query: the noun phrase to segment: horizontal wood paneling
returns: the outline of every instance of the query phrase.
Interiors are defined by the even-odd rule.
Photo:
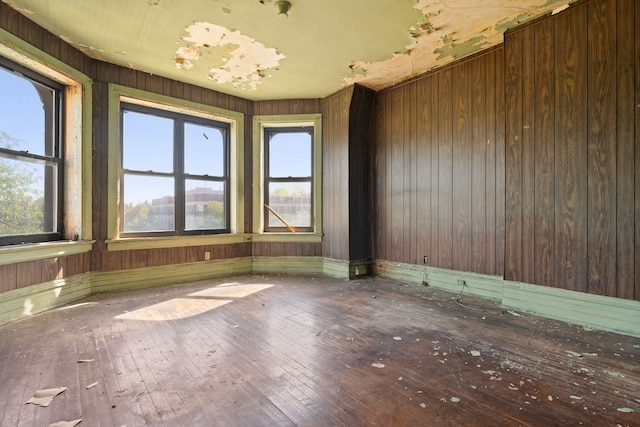
[[[631,0],[598,0],[578,4],[561,13],[507,34],[505,41],[506,63],[507,146],[506,153],[506,230],[505,279],[629,299],[639,299],[637,269],[638,237],[633,234],[640,224],[634,205],[639,186],[634,177],[640,165],[634,155],[638,150],[638,125],[633,123],[637,108],[632,98],[638,89],[633,75],[638,66],[633,44],[639,37],[633,18],[639,5]]]
[[[373,161],[374,167],[374,252],[377,259],[422,265],[425,255],[430,266],[502,276],[502,258],[497,249],[504,244],[501,230],[504,209],[502,205],[500,177],[496,173],[502,170],[503,129],[500,81],[503,70],[502,49],[498,48],[378,94],[375,110]]]

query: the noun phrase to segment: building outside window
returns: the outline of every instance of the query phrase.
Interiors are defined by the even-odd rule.
[[[64,86],[18,64],[0,57],[0,143],[0,245],[49,241],[62,239],[62,224],[63,164],[64,155],[62,145],[62,109]]]
[[[122,103],[121,108],[121,207],[120,236],[216,234],[230,232],[230,128],[229,124],[199,117],[132,104]]]

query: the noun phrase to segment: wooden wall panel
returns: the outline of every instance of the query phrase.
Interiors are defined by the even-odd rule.
[[[451,269],[453,266],[453,175],[453,92],[452,67],[436,74],[438,81],[438,88],[439,132],[437,141],[439,158],[438,162],[439,180],[438,193],[438,244],[435,253],[437,257],[432,266]]]
[[[639,220],[636,210],[638,181],[634,182],[640,164],[633,154],[638,152],[638,127],[634,120],[637,101],[631,99],[637,91],[638,54],[637,47],[638,33],[635,2],[628,0],[594,0],[575,5],[563,12],[506,34],[505,45],[506,78],[507,138],[505,277],[510,280],[628,299],[640,299],[637,291],[638,239],[632,230],[637,230]]]
[[[17,264],[8,264],[6,265],[0,265],[0,292],[4,292],[18,288],[17,281]]]
[[[634,197],[635,189],[639,188],[638,183],[634,183],[634,168],[640,163],[634,159],[634,150],[637,155],[638,150],[634,148],[634,130],[637,138],[640,128],[634,126],[634,110],[640,111],[640,108],[634,108],[634,99],[639,99],[630,88],[634,87],[634,70],[638,70],[640,62],[637,63],[640,51],[634,51],[634,38],[628,36],[634,33],[634,21],[640,29],[640,20],[636,18],[640,12],[640,7],[637,2],[627,0],[618,2],[617,9],[617,29],[616,33],[617,65],[615,71],[617,87],[616,126],[617,144],[616,167],[616,236],[634,236],[634,220],[639,217],[634,212]],[[640,299],[640,293],[627,284],[635,283],[639,285],[634,276],[634,269],[639,269],[640,263],[634,259],[634,247],[634,240],[637,245],[640,240],[636,235],[635,240],[629,238],[617,239],[616,254],[616,289],[614,294],[622,298],[633,299],[636,294]],[[636,38],[640,47],[640,30],[635,30]],[[637,92],[640,82],[635,85]]]
[[[322,100],[321,104],[323,117],[323,183],[323,252],[327,257],[335,259],[348,260],[349,240],[349,183],[348,179],[349,149],[349,116],[351,100],[353,95],[353,86]]]
[[[496,172],[504,169],[504,155],[498,152],[504,148],[504,120],[502,102],[504,92],[498,88],[503,69],[502,49],[498,48],[393,88],[379,92],[374,113],[374,161],[375,173],[374,226],[375,258],[422,265],[425,255],[430,266],[501,275],[502,255],[497,249],[504,244],[502,235],[503,211],[499,206],[505,199],[497,194],[504,193],[503,181]]]
[[[636,104],[635,115],[635,190],[635,236],[633,247],[635,251],[633,258],[635,258],[635,281],[634,298],[640,301],[640,203],[640,19],[635,18],[635,52],[634,54],[635,62],[635,98],[634,104]],[[633,1],[635,8],[634,16],[637,17],[640,13],[640,6],[637,2]],[[628,282],[624,282],[620,281],[618,287],[629,287]],[[627,10],[632,9],[629,6]],[[630,291],[624,291],[625,294]]]
[[[342,196],[348,198],[348,232],[349,236],[348,247],[348,260],[366,261],[371,259],[372,250],[371,217],[372,174],[371,169],[371,118],[375,92],[360,85],[356,85],[353,89],[349,108],[348,129],[348,156],[346,163],[346,179],[348,183],[348,193]]]

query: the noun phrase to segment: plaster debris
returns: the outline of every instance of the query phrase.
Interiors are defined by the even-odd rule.
[[[60,421],[55,423],[49,424],[49,427],[73,427],[80,423],[82,420],[81,418],[76,420],[70,421]]]
[[[95,361],[95,359],[82,359],[78,360],[78,363],[90,363]]]
[[[456,403],[460,402],[461,399],[457,397],[451,397],[450,400],[451,402]]]
[[[93,383],[87,386],[86,385],[86,389],[90,389],[98,385],[99,382],[97,381]]]
[[[381,369],[385,367],[385,364],[379,363],[372,363],[372,365],[373,367]]]
[[[396,336],[392,338],[397,341],[399,341],[403,339],[399,336]]]
[[[481,355],[481,353],[479,351],[473,350],[469,353],[473,356],[476,357],[482,356]]]
[[[68,387],[60,387],[58,388],[44,389],[36,391],[32,397],[25,403],[29,404],[30,403],[44,407],[47,407],[52,401],[54,397],[64,392]]]
[[[186,71],[194,69],[196,62],[206,57],[209,64],[213,64],[207,71],[207,78],[221,84],[230,84],[237,88],[249,91],[255,91],[262,78],[266,77],[265,71],[270,69],[277,68],[286,56],[273,48],[269,48],[254,39],[239,32],[222,26],[206,22],[196,22],[185,29],[186,35],[181,39],[190,44],[178,48],[174,58],[175,66]]]

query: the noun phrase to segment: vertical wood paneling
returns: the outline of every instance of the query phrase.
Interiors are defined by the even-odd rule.
[[[385,230],[384,223],[386,212],[386,206],[384,202],[384,191],[387,173],[385,162],[386,139],[384,121],[385,117],[386,97],[386,92],[377,93],[374,109],[374,128],[373,143],[374,141],[372,158],[373,168],[373,204],[374,210],[372,219],[373,229],[372,237],[374,246],[372,256],[379,259],[386,259],[385,243],[386,233],[380,231]]]
[[[534,126],[533,151],[524,137],[513,150],[507,145],[506,240],[505,275],[507,279],[615,297],[637,299],[638,257],[637,167],[638,139],[638,34],[637,3],[629,0],[595,0],[578,4],[561,13],[507,34],[505,40],[507,72],[506,97],[508,145],[514,129],[519,129],[517,110],[522,106],[524,126],[531,120]],[[513,89],[510,78],[521,63],[524,70],[520,89]],[[534,217],[533,234],[525,221],[532,212]],[[522,213],[513,208],[522,205]],[[521,246],[522,253],[513,252]]]
[[[496,148],[496,166],[495,170],[496,184],[496,219],[495,223],[496,245],[496,251],[495,270],[487,270],[487,274],[504,275],[505,267],[505,240],[506,180],[506,164],[505,160],[506,144],[506,107],[504,102],[505,96],[505,73],[504,69],[505,59],[505,49],[499,49],[495,51],[497,57],[495,78],[496,80],[496,136],[495,140]]]
[[[634,101],[634,91],[628,89],[634,87],[634,70],[637,66],[636,62],[637,54],[634,55],[634,21],[638,21],[634,7],[637,2],[630,0],[619,0],[617,8],[617,27],[616,36],[617,66],[615,72],[617,86],[616,127],[617,142],[616,171],[616,256],[615,260],[616,272],[615,295],[621,298],[633,299],[635,294],[634,287],[628,285],[634,282],[634,264],[635,250],[634,239],[628,238],[634,234],[634,223],[638,218],[634,214],[634,171],[635,167],[634,150],[634,121],[633,112],[636,108]]]
[[[615,267],[616,257],[611,255],[616,253],[616,194],[615,190],[616,168],[616,86],[615,75],[617,71],[616,60],[616,24],[615,20],[616,0],[600,0],[586,5],[588,28],[588,83],[587,88],[588,110],[587,114],[588,128],[588,166],[588,183],[587,187],[588,197],[588,244],[587,261],[588,277],[587,290],[591,293],[606,295],[615,295],[616,281]]]
[[[37,260],[35,261],[21,262],[16,265],[17,287],[18,288],[29,286],[43,282],[42,278],[43,276],[43,260]]]
[[[635,51],[634,55],[635,61],[635,90],[632,91],[635,93],[635,136],[634,140],[635,144],[635,237],[634,241],[635,257],[635,282],[634,299],[640,300],[640,19],[636,19],[640,14],[640,6],[637,1],[634,1],[635,11],[634,16],[636,17],[635,22]],[[625,286],[630,286],[626,283]]]
[[[438,242],[438,258],[436,266],[452,269],[453,263],[452,243],[453,237],[452,211],[453,197],[453,154],[452,150],[453,126],[453,94],[452,90],[453,84],[451,67],[437,74],[438,81],[439,117],[439,127],[438,144],[439,158],[438,215],[439,219]]]
[[[536,59],[535,54],[534,33],[532,28],[525,28],[522,32],[522,93],[522,120],[519,132],[520,136],[522,175],[522,245],[521,276],[525,282],[530,283],[534,280],[534,256],[535,234],[534,220],[535,178],[535,149],[533,121],[535,116],[534,111],[535,88],[533,84]]]
[[[391,246],[387,248],[394,261],[401,261],[404,253],[405,238],[403,221],[404,219],[404,196],[405,192],[404,183],[403,123],[404,111],[402,100],[402,90],[396,90],[391,92],[391,102],[394,107],[394,119],[390,121],[389,125],[391,132],[391,148],[389,161],[391,166],[389,170],[391,177],[391,184],[390,191],[391,195],[390,214],[392,231],[391,242]]]
[[[496,149],[497,145],[496,134],[496,112],[497,104],[496,79],[497,53],[494,51],[488,54],[488,58],[486,62],[486,69],[484,86],[486,87],[485,98],[485,110],[486,114],[485,125],[485,140],[479,141],[483,143],[486,141],[486,149],[485,153],[486,165],[484,172],[485,178],[485,219],[483,239],[485,251],[484,259],[485,263],[484,268],[479,268],[475,271],[494,272],[496,268],[496,240],[497,235],[496,220]]]
[[[556,38],[555,42],[556,74],[555,102],[557,115],[555,131],[556,138],[556,206],[555,245],[558,265],[555,276],[556,282],[570,290],[586,292],[587,220],[587,163],[586,136],[587,80],[585,71],[587,67],[587,33],[586,8],[571,8],[555,18]]]
[[[517,32],[511,36],[510,43],[505,45],[505,99],[506,121],[505,156],[506,164],[506,189],[505,202],[506,228],[504,277],[508,280],[516,280],[522,269],[522,181],[522,153],[520,141],[522,126],[522,60],[519,54],[522,50],[522,32]]]
[[[452,68],[453,74],[453,118],[452,157],[453,171],[452,209],[453,217],[452,221],[453,231],[452,250],[454,255],[452,259],[452,268],[461,271],[471,271],[471,214],[472,210],[471,199],[472,140],[472,96],[472,61],[466,61],[458,66]]]
[[[486,101],[492,86],[487,84],[486,73],[487,64],[491,61],[491,56],[476,58],[471,62],[472,66],[471,82],[472,102],[471,108],[472,131],[471,143],[472,153],[471,176],[471,219],[470,230],[471,238],[469,270],[477,272],[485,271],[487,238],[486,227],[486,208],[489,203],[486,182],[486,173],[489,166],[486,158],[487,137],[486,133],[487,113]]]
[[[416,183],[415,174],[415,160],[416,156],[415,149],[415,123],[416,119],[415,96],[416,84],[411,84],[402,86],[403,111],[402,148],[404,160],[402,168],[403,172],[403,182],[401,194],[403,195],[403,201],[401,211],[403,214],[401,231],[404,235],[403,240],[403,254],[401,260],[407,260],[412,263],[416,263],[417,259],[416,250],[416,232],[417,230],[415,222],[416,213],[415,200],[415,187]]]
[[[431,158],[431,113],[429,100],[432,93],[432,79],[423,78],[416,81],[416,115],[417,121],[416,126],[416,160],[415,164],[417,181],[416,186],[416,223],[415,234],[417,238],[415,254],[418,258],[417,263],[422,263],[424,255],[431,256],[431,241],[430,236],[432,231],[431,204],[431,187],[430,182],[432,173]]]
[[[535,89],[535,117],[533,121],[535,164],[534,226],[535,232],[535,247],[532,254],[534,259],[533,267],[534,271],[533,283],[548,286],[556,286],[551,273],[554,256],[554,249],[553,244],[555,207],[554,202],[554,175],[555,167],[554,148],[555,144],[553,127],[554,121],[554,79],[553,68],[554,58],[553,41],[554,27],[551,20],[545,20],[539,24],[535,33],[535,81],[533,85]]]
[[[9,264],[7,265],[0,265],[0,292],[3,292],[15,289],[17,288],[17,264]]]

